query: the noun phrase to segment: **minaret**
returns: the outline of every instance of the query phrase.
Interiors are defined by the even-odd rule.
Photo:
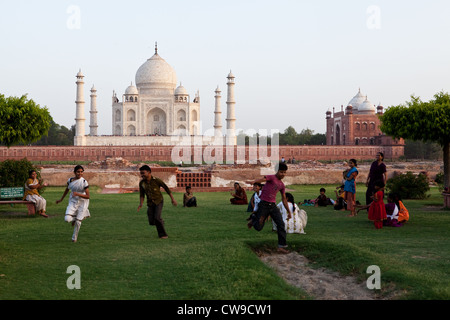
[[[91,91],[91,95],[90,96],[91,100],[90,113],[90,136],[97,136],[97,127],[98,129],[97,120],[97,95],[96,93],[97,91],[94,86],[93,86],[90,91]]]
[[[215,137],[221,137],[222,135],[221,113],[221,107],[220,102],[221,96],[221,92],[218,86],[215,91],[215,112],[214,110],[215,118],[214,128],[215,130]]]
[[[85,145],[85,124],[84,103],[85,105],[84,96],[84,80],[83,82],[84,75],[82,74],[80,69],[76,76],[77,80],[76,82],[77,86],[76,107],[76,119],[75,117],[76,125],[76,130],[74,140],[74,145],[77,146],[81,145]]]
[[[227,120],[226,118],[227,126],[227,130],[226,145],[236,145],[235,124],[235,107],[234,92],[235,78],[231,71],[227,77],[228,80],[227,84],[228,88],[227,101],[226,100],[227,108]]]

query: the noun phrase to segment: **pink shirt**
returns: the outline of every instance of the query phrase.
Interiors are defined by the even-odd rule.
[[[269,175],[265,176],[266,180],[266,184],[264,184],[260,198],[261,200],[269,202],[276,203],[276,197],[278,190],[279,192],[280,190],[281,194],[285,194],[285,186],[283,182],[274,175]]]

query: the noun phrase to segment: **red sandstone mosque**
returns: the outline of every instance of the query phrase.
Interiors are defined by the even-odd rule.
[[[404,139],[394,139],[383,134],[380,129],[380,117],[383,113],[383,106],[380,105],[376,106],[368,100],[367,95],[365,97],[360,91],[350,100],[345,109],[341,105],[341,110],[336,113],[333,107],[333,112],[329,110],[326,113],[326,121],[327,125],[326,134],[326,145],[363,146],[404,146]]]

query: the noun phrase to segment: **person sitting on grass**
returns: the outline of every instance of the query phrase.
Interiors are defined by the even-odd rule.
[[[398,223],[399,214],[399,210],[397,205],[394,201],[394,195],[395,194],[391,193],[387,195],[387,202],[385,205],[387,219],[383,221],[383,226],[401,227],[401,224]]]
[[[334,209],[337,210],[345,211],[347,209],[347,205],[345,200],[345,196],[344,185],[340,185],[342,186],[336,188],[334,191],[336,195],[336,200],[334,205]]]
[[[186,186],[186,192],[184,193],[183,202],[183,207],[197,207],[197,204],[196,197],[193,195],[191,186]]]
[[[245,191],[246,190],[242,188],[238,182],[235,182],[234,185],[234,192],[231,192],[231,195],[234,197],[230,199],[231,204],[238,205],[243,205],[248,204],[247,196]]]
[[[285,227],[287,233],[292,233],[305,234],[304,228],[306,227],[307,221],[307,215],[305,211],[299,208],[295,202],[294,197],[291,193],[286,193],[286,197],[290,210],[292,214],[292,219],[287,219],[288,215],[288,211],[284,208],[284,204],[280,201],[277,206],[281,213]],[[273,231],[277,230],[277,225],[273,222]]]
[[[400,224],[406,223],[409,219],[409,212],[404,205],[399,194],[398,193],[394,193],[393,198],[394,196],[394,201],[396,204],[399,210],[399,214],[398,221]]]
[[[248,205],[247,212],[255,212],[257,211],[258,203],[260,202],[260,198],[261,192],[263,185],[260,183],[254,183],[253,185],[253,189],[254,193],[252,196]]]
[[[325,195],[326,189],[324,188],[320,188],[320,193],[319,195],[315,200],[314,206],[316,207],[321,206],[325,206],[325,207],[329,204],[333,204],[329,198]]]

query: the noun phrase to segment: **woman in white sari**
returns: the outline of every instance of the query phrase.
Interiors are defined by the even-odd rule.
[[[40,195],[38,190],[42,189],[43,187],[48,185],[46,183],[44,184],[39,180],[37,178],[37,174],[35,170],[29,170],[29,177],[25,183],[24,188],[24,200],[30,201],[35,204],[36,212],[43,217],[48,218],[48,215],[46,215],[46,200]]]
[[[78,238],[78,234],[81,226],[81,221],[86,218],[90,217],[89,206],[89,201],[90,197],[89,190],[89,185],[87,181],[82,177],[84,170],[82,166],[78,165],[74,169],[75,177],[69,178],[66,188],[61,199],[56,201],[57,204],[62,201],[69,191],[71,191],[69,198],[69,202],[65,214],[65,221],[72,224],[74,226],[74,230],[72,238],[72,242],[76,242]]]
[[[305,234],[304,228],[306,227],[307,221],[307,215],[305,211],[299,208],[295,202],[292,193],[286,193],[287,202],[292,213],[292,218],[288,219],[287,220],[288,214],[282,202],[277,205],[282,215],[283,220],[285,225],[286,233],[292,233]],[[274,222],[273,225],[273,230],[276,232],[277,228]]]

